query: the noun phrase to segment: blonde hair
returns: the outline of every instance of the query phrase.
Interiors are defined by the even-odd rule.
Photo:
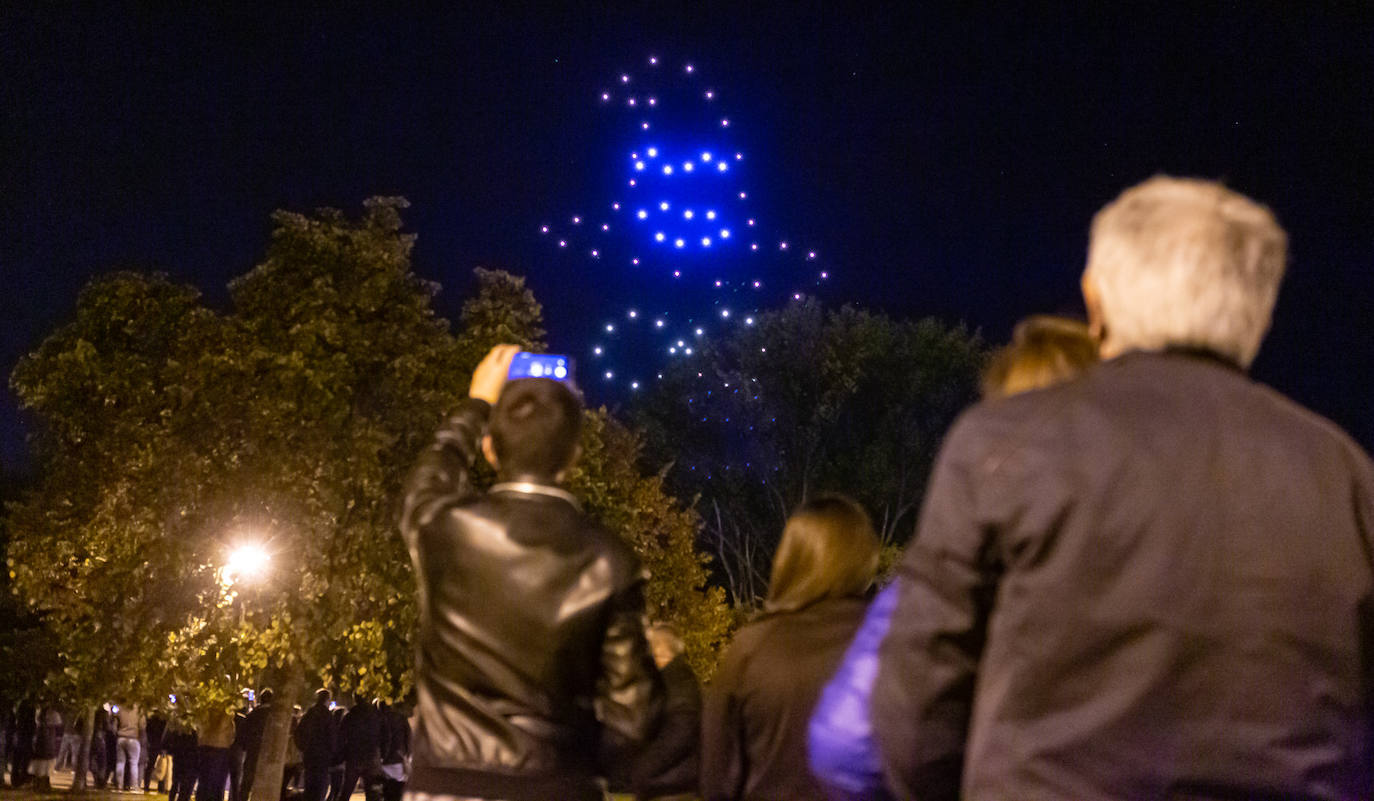
[[[774,557],[768,594],[764,607],[768,612],[795,611],[823,599],[860,595],[870,585],[877,571],[880,545],[867,514],[857,502],[841,495],[825,495],[802,504],[786,523],[781,542]]]
[[[1157,176],[1122,193],[1093,218],[1086,275],[1097,287],[1108,343],[1114,351],[1182,346],[1211,349],[1247,368],[1256,356],[1269,324],[1286,261],[1287,237],[1269,209],[1214,181]]]
[[[1073,378],[1098,360],[1098,346],[1085,323],[1068,318],[1038,314],[1025,319],[1015,326],[1011,342],[994,354],[982,377],[982,390],[985,397],[997,398],[1046,387]]]

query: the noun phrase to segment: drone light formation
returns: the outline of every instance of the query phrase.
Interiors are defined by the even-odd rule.
[[[599,339],[587,347],[604,364],[598,376],[608,390],[638,390],[660,373],[650,361],[693,356],[715,334],[736,326],[754,326],[768,296],[763,284],[780,289],[794,285],[782,298],[802,299],[803,292],[829,279],[829,270],[817,270],[818,252],[768,229],[766,209],[758,207],[753,188],[755,160],[746,168],[740,131],[748,126],[735,119],[734,93],[703,82],[699,66],[650,53],[636,70],[618,70],[595,96],[612,129],[607,140],[623,144],[623,160],[612,158],[606,174],[610,198],[578,207],[578,213],[561,217],[563,224],[541,223],[539,229],[562,259],[584,259],[593,264],[607,287],[624,287],[619,325],[604,321]],[[760,247],[771,238],[776,248]]]

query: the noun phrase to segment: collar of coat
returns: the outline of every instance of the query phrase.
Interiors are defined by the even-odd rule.
[[[580,503],[572,494],[559,487],[531,482],[502,482],[492,486],[489,492],[510,492],[534,495],[541,495],[560,499],[570,504],[577,510],[581,511]]]

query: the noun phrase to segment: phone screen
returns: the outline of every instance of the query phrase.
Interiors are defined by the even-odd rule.
[[[519,352],[513,360],[508,373],[508,380],[543,377],[561,381],[569,381],[571,377],[571,362],[568,356]]]

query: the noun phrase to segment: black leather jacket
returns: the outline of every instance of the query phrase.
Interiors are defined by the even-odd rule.
[[[602,773],[599,758],[628,753],[654,725],[663,692],[644,637],[643,568],[625,543],[584,516],[572,496],[556,487],[534,484],[498,484],[484,495],[473,488],[470,471],[490,406],[469,399],[437,433],[435,443],[422,454],[407,484],[400,525],[415,566],[420,621],[416,680],[418,695],[412,776],[407,789],[415,792],[510,799],[600,799],[594,777]]]

